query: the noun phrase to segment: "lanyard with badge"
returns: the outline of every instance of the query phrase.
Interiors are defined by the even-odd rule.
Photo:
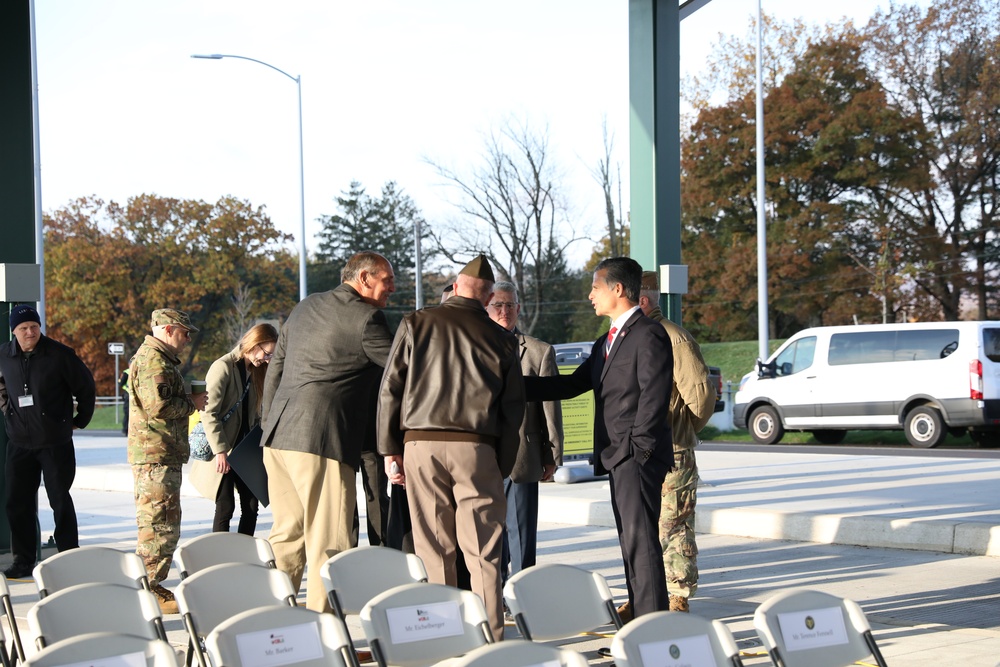
[[[22,355],[21,361],[22,371],[22,375],[24,383],[24,388],[23,395],[18,398],[18,406],[21,408],[31,407],[34,405],[32,396],[29,390],[28,381],[28,369],[29,355]]]

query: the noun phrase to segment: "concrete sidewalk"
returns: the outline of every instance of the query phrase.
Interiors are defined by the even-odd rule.
[[[692,612],[724,622],[736,636],[746,665],[768,665],[752,625],[754,609],[776,592],[791,587],[809,587],[854,599],[864,608],[888,664],[921,667],[957,664],[992,667],[1000,660],[1000,559],[961,552],[967,534],[984,535],[980,553],[997,553],[1000,500],[997,484],[1000,462],[989,459],[791,454],[779,450],[756,453],[700,451],[703,484],[699,489],[700,588],[692,603]],[[621,556],[611,518],[606,479],[571,485],[542,485],[538,561],[568,563],[603,574],[620,602],[626,595]],[[77,436],[78,474],[74,495],[81,527],[81,544],[101,544],[134,550],[135,530],[130,471],[125,461],[125,440],[119,436]],[[214,504],[184,487],[182,542],[210,530]],[[32,644],[24,617],[38,596],[33,582],[11,582],[16,614],[28,645]],[[564,643],[584,653],[593,666],[606,667],[612,663],[597,656],[597,648],[609,645],[609,636],[589,635]],[[181,648],[187,643],[180,617],[171,616],[165,621],[172,643]],[[51,517],[42,494],[40,501],[43,538],[51,534]],[[256,535],[266,536],[270,529],[270,510],[260,514]],[[177,584],[176,572],[164,583],[171,588]]]
[[[1000,556],[1000,459],[985,459],[906,456],[867,456],[787,453],[777,448],[766,452],[697,451],[702,482],[698,491],[697,529],[699,533],[821,543],[936,551],[960,554]],[[607,478],[572,484],[542,484],[540,494],[539,521],[563,524],[614,527]],[[78,470],[74,489],[132,492],[132,479],[122,436],[81,436],[76,437]],[[185,478],[184,495],[198,495]]]

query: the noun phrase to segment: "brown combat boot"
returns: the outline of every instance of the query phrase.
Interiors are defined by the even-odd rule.
[[[689,602],[687,597],[680,596],[672,594],[669,594],[669,611],[689,612]]]
[[[156,599],[160,608],[162,614],[179,614],[179,608],[173,593],[158,583],[150,589]]]
[[[631,606],[630,602],[627,601],[617,608],[617,612],[619,616],[623,623],[627,623],[634,619],[634,615]]]

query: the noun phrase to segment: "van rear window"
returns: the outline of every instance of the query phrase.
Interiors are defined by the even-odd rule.
[[[988,359],[994,362],[1000,362],[1000,328],[983,328],[983,347],[985,355]]]
[[[841,365],[941,359],[950,355],[958,347],[959,333],[957,329],[907,329],[892,331],[875,331],[834,334],[831,338],[828,362],[830,366]]]

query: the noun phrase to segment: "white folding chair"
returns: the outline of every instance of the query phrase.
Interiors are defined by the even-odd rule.
[[[49,646],[35,654],[25,662],[25,667],[62,667],[66,665],[84,663],[110,665],[114,664],[127,665],[136,664],[131,658],[141,659],[147,667],[178,667],[177,656],[170,644],[161,639],[151,639],[110,632],[98,632],[85,634],[64,639]]]
[[[7,637],[0,633],[0,659],[4,667],[9,667],[19,661],[23,664],[25,655],[12,604],[10,590],[6,576],[0,573],[0,605],[2,605],[2,612],[6,618],[13,650],[7,646]]]
[[[217,626],[205,639],[206,649],[214,667],[243,667],[247,665],[260,665],[268,651],[284,651],[289,657],[280,664],[293,664],[297,667],[357,667],[355,654],[343,621],[331,614],[320,613],[301,607],[264,607],[243,612]]]
[[[542,564],[525,569],[512,576],[504,588],[504,597],[522,637],[531,641],[547,641],[564,639],[610,624],[619,630],[623,625],[617,612],[611,592],[605,580],[600,574],[563,564]]]
[[[588,667],[588,660],[578,652],[523,640],[507,640],[502,642],[480,647],[449,663],[449,667],[542,667]]]
[[[718,621],[705,619],[696,615],[665,611],[646,614],[632,621],[616,633],[611,645],[611,655],[618,667],[643,667],[661,664],[670,660],[688,660],[691,664],[710,665],[717,667],[742,667],[739,650],[731,633],[725,625]]]
[[[460,656],[475,648],[493,642],[487,616],[481,599],[474,593],[439,584],[414,583],[397,587],[375,597],[361,610],[360,621],[374,658],[379,667],[425,667],[449,658]]]
[[[338,553],[321,565],[320,575],[334,614],[346,623],[346,615],[357,615],[368,602],[376,596],[397,586],[405,584],[426,582],[428,577],[422,561],[418,556],[385,546],[361,546]],[[352,637],[351,642],[352,651],[355,647]]]
[[[152,593],[144,589],[138,589],[116,584],[98,583],[85,583],[58,591],[37,602],[28,612],[27,621],[39,649],[71,637],[96,632],[110,632],[133,635],[147,639],[166,639],[160,608]]]
[[[870,627],[864,613],[856,603],[848,599],[813,590],[795,589],[777,594],[759,606],[754,614],[754,626],[776,667],[844,667],[872,655],[880,667],[887,666],[872,635]]]
[[[245,563],[224,563],[201,570],[182,580],[175,590],[175,596],[190,639],[186,663],[191,664],[192,655],[197,656],[200,667],[208,667],[200,641],[217,626],[239,613],[260,607],[273,606],[296,606],[296,592],[288,575],[283,571]]]
[[[174,554],[174,561],[182,580],[191,575],[212,566],[227,563],[247,563],[266,567],[275,568],[275,558],[271,545],[267,540],[239,533],[223,532],[214,532],[196,537],[177,547]]]
[[[136,588],[149,589],[146,569],[141,558],[133,552],[124,552],[101,546],[85,546],[58,553],[37,564],[33,571],[33,577],[38,588],[40,597],[44,598],[53,593],[75,585],[86,583],[110,583]]]
[[[426,582],[428,577],[422,561],[418,556],[395,549],[381,546],[361,546],[338,553],[322,564],[320,574],[333,611],[339,618],[344,619],[349,614],[359,614],[364,605],[377,595],[398,586],[410,583]]]

